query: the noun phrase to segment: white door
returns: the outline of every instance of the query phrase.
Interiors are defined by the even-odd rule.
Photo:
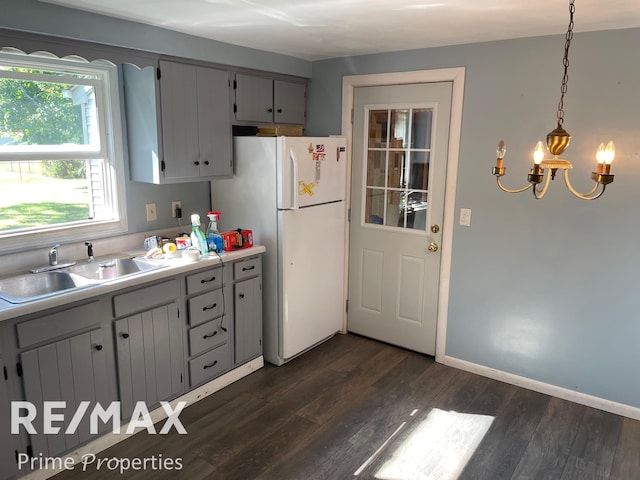
[[[348,330],[356,333],[431,355],[435,354],[440,258],[452,90],[452,82],[433,83],[355,88],[354,108],[350,240]]]

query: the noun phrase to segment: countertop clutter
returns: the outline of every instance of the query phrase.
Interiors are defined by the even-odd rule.
[[[84,288],[59,293],[53,296],[17,304],[0,299],[0,322],[51,308],[65,305],[74,302],[129,287],[134,287],[141,284],[173,276],[229,261],[233,261],[265,252],[265,246],[255,245],[250,248],[228,252],[224,252],[220,255],[214,254],[200,257],[200,259],[195,261],[186,257],[180,257],[156,259],[164,265],[157,269],[137,273],[133,275],[104,281]],[[125,252],[129,255],[142,257],[145,255],[145,251]]]

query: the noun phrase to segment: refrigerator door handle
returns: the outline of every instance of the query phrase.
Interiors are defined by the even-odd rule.
[[[291,193],[292,197],[290,207],[289,209],[293,210],[297,210],[299,208],[298,197],[298,164],[296,156],[294,151],[291,147],[289,150],[289,154],[292,166],[292,171],[293,175],[291,189]]]

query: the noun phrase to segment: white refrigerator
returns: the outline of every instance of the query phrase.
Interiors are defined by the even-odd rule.
[[[263,259],[263,348],[265,360],[276,365],[281,365],[332,336],[342,329],[346,303],[344,276],[345,268],[346,198],[346,139],[341,137],[234,137],[234,178],[211,181],[212,209],[221,212],[221,230],[252,229],[255,243],[267,247]]]

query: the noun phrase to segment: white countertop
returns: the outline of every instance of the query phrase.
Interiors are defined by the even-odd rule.
[[[98,284],[70,291],[41,299],[19,304],[14,304],[0,299],[0,321],[12,319],[24,315],[41,311],[112,292],[129,287],[134,287],[149,282],[204,268],[229,261],[233,261],[265,252],[265,247],[261,245],[254,245],[253,247],[229,252],[224,252],[219,256],[215,254],[203,257],[196,261],[190,261],[184,258],[166,259],[160,261],[166,264],[161,268],[102,282]]]

